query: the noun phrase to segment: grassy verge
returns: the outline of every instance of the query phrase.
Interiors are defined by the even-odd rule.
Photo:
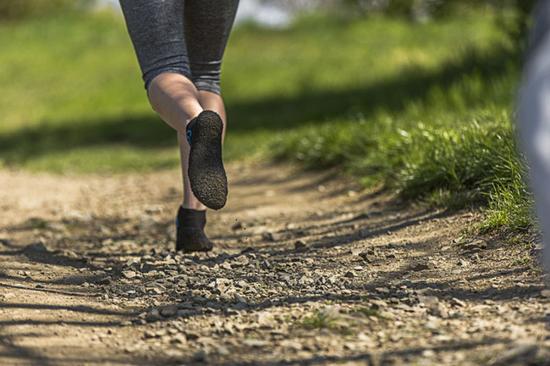
[[[518,56],[490,13],[479,13],[424,24],[381,18],[347,21],[317,17],[304,18],[287,30],[268,30],[246,25],[235,30],[226,57],[223,83],[230,120],[225,153],[229,160],[258,155],[297,160],[310,167],[340,166],[369,184],[384,183],[405,197],[456,206],[484,204],[490,207],[485,229],[503,226],[519,229],[529,226],[529,201],[521,178],[522,170],[514,145],[511,108],[518,78]],[[121,20],[111,15],[62,15],[0,26],[0,38],[3,48],[0,58],[0,81],[4,87],[0,105],[0,165],[58,172],[117,172],[154,170],[178,166],[175,134],[151,112],[145,97],[133,51]]]

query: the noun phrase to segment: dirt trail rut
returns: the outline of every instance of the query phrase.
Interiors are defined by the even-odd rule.
[[[550,365],[550,295],[543,289],[543,279],[534,261],[540,250],[532,244],[520,241],[512,244],[493,238],[472,238],[462,232],[480,219],[479,214],[468,212],[449,213],[401,205],[382,191],[363,192],[330,172],[322,174],[299,173],[290,167],[259,165],[234,165],[230,166],[231,194],[227,209],[209,214],[209,234],[219,244],[211,254],[183,255],[173,252],[174,218],[179,194],[177,171],[142,175],[67,177],[0,171],[0,365],[166,365],[209,364],[292,365],[315,364],[406,365]]]

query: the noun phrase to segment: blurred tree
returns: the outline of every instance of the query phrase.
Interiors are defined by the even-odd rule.
[[[363,16],[372,13],[382,13],[393,16],[400,16],[423,22],[435,18],[446,16],[456,16],[466,9],[479,8],[489,8],[499,15],[499,21],[503,28],[511,37],[515,41],[521,44],[525,42],[527,32],[530,22],[530,15],[537,0],[318,0],[314,3],[321,7],[325,6],[336,7],[349,16]],[[308,0],[301,0],[301,4],[308,3]]]
[[[515,25],[510,31],[511,36],[515,39],[520,42],[524,42],[526,38],[526,34],[528,30],[531,20],[531,14],[537,0],[514,0],[514,6],[516,10],[516,14]]]

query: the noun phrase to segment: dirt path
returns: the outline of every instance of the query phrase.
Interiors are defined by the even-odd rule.
[[[298,173],[287,167],[232,165],[230,172],[233,179],[230,203],[224,211],[210,215],[209,234],[219,242],[215,251],[207,255],[182,255],[172,252],[179,174],[173,171],[142,176],[88,177],[57,177],[0,171],[0,365],[114,365],[223,364],[284,365],[323,364],[418,365],[550,364],[550,302],[533,259],[540,252],[527,243],[506,244],[498,240],[472,240],[461,233],[479,220],[479,215],[465,212],[455,214],[401,206],[383,192],[357,192],[351,184],[333,178],[331,172],[321,175]]]

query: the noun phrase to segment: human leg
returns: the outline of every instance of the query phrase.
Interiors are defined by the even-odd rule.
[[[535,197],[536,207],[545,245],[544,256],[544,264],[547,270],[550,271],[550,107],[550,1],[541,1],[535,11],[535,22],[531,36],[531,44],[525,66],[522,84],[519,95],[518,106],[518,126],[522,148],[528,160],[530,170],[529,174],[531,186]]]
[[[197,138],[192,140],[188,172],[192,188],[195,195],[208,206],[216,209],[224,206],[227,194],[227,180],[223,166],[221,144],[225,132],[226,116],[220,85],[222,60],[238,6],[238,0],[186,0],[184,28],[193,82],[199,91],[199,100],[205,111],[213,111],[215,114],[205,112],[203,122],[197,123],[195,128],[199,130],[192,133]]]
[[[127,24],[128,30],[135,48],[150,102],[153,108],[165,122],[177,131],[180,147],[183,182],[183,202],[177,213],[177,249],[186,251],[207,250],[212,249],[212,244],[203,233],[206,221],[205,212],[206,207],[195,197],[188,183],[189,144],[186,138],[186,125],[203,111],[199,99],[199,93],[192,81],[185,42],[183,23],[183,14],[184,8],[182,0],[121,0],[121,4]]]

